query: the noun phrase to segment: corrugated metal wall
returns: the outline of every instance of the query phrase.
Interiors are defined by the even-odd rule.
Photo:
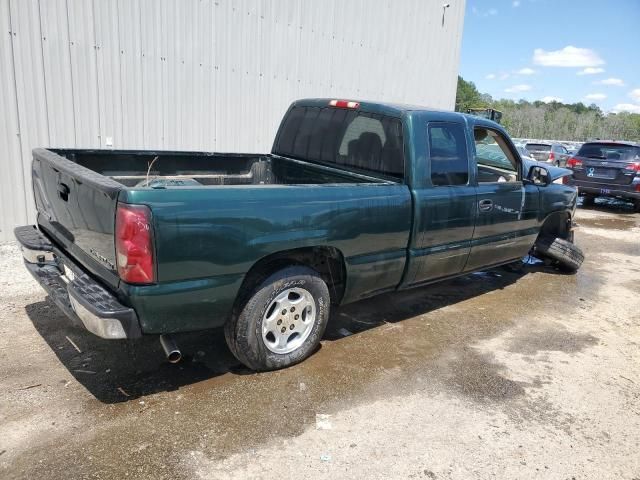
[[[445,11],[442,0],[92,0],[0,0],[0,240],[11,239],[13,226],[34,221],[30,169],[31,149],[36,146],[206,150],[253,152],[268,151],[282,115],[293,99],[320,96],[416,103],[444,109],[453,109],[464,12],[464,0],[452,0]]]

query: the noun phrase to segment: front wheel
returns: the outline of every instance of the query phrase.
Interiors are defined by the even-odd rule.
[[[238,360],[251,369],[258,371],[273,370],[291,366],[309,357],[317,347],[327,325],[330,306],[330,297],[327,285],[315,271],[309,268],[300,266],[291,266],[278,271],[267,278],[252,292],[247,300],[225,325],[225,337],[230,350]]]
[[[584,260],[584,255],[582,251],[578,246],[567,240],[561,238],[547,237],[542,237],[537,240],[535,246],[536,253],[555,262],[563,269],[570,272],[576,272],[580,267]]]

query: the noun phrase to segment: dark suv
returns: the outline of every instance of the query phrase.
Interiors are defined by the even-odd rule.
[[[573,177],[567,181],[579,188],[579,193],[584,196],[583,205],[592,204],[597,196],[603,196],[630,199],[634,202],[635,210],[640,212],[640,144],[636,143],[624,142],[597,141],[583,144],[575,156],[570,158],[567,163],[567,167],[573,169]]]
[[[545,162],[560,167],[565,167],[567,161],[570,156],[568,151],[562,144],[556,143],[536,143],[530,142],[525,145],[525,149],[529,152],[531,157],[540,162]]]

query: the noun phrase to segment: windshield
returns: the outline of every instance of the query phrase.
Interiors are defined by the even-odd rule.
[[[587,143],[582,146],[578,152],[578,156],[616,161],[616,160],[625,161],[640,160],[640,147],[629,145],[598,143]]]

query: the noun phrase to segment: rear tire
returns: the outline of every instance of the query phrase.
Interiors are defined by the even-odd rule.
[[[567,240],[559,238],[547,237],[542,237],[536,241],[535,248],[538,255],[551,260],[560,266],[564,271],[575,272],[580,268],[584,260],[584,255],[582,251],[578,246]]]
[[[633,203],[634,207],[634,211],[637,213],[640,213],[640,199],[634,199]]]
[[[588,206],[589,207],[594,205],[595,203],[595,195],[589,194],[587,194],[583,196],[582,205],[586,207]]]
[[[318,273],[308,267],[298,266],[290,266],[282,269],[271,275],[254,289],[247,300],[225,325],[225,338],[229,348],[236,358],[249,368],[258,371],[268,371],[287,367],[303,361],[315,351],[325,330],[328,321],[330,306],[330,294],[327,286]]]

